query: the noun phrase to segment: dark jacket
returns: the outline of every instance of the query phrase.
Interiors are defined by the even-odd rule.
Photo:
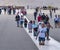
[[[34,17],[36,17],[37,16],[37,12],[34,12]]]
[[[20,16],[18,15],[17,14],[15,18],[17,22],[18,21],[20,20]]]

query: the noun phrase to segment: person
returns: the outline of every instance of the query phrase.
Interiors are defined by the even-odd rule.
[[[11,8],[8,8],[8,14],[11,15]]]
[[[39,7],[37,7],[36,6],[35,11],[38,12]]]
[[[38,26],[35,22],[35,21],[32,22],[33,33],[34,37],[36,37],[37,40],[37,36]]]
[[[32,33],[32,20],[28,23],[28,27],[29,33]]]
[[[25,15],[27,15],[27,11],[25,10],[24,9],[23,15],[27,16]]]
[[[51,27],[52,29],[54,28],[50,25],[49,20],[46,25],[47,27],[47,33],[46,34],[47,40],[51,40],[49,38],[49,31]]]
[[[38,28],[37,35],[37,37],[39,33],[38,33],[42,27],[42,24],[45,23],[41,20],[38,24]],[[36,37],[36,39],[37,39],[37,38]]]
[[[6,8],[4,8],[4,12],[6,15]]]
[[[42,19],[41,15],[39,14],[38,18],[38,22],[40,22]]]
[[[49,18],[47,14],[44,21],[44,22],[46,25],[49,20]]]
[[[36,10],[34,13],[34,20],[36,20],[37,14]]]
[[[20,22],[21,28],[23,28],[24,17],[22,16],[21,15]]]
[[[58,15],[58,25],[60,29],[60,15]]]
[[[38,32],[39,34],[38,35],[39,41],[39,45],[45,45],[45,36],[47,29],[45,28],[45,24],[43,23],[42,22],[41,27]]]
[[[0,15],[2,11],[0,8]]]
[[[16,11],[15,7],[14,9],[13,7],[13,13],[15,16]]]
[[[15,19],[17,23],[17,27],[19,27],[20,16],[17,14],[15,18]]]
[[[43,13],[42,18],[43,22],[44,21],[46,17],[45,14],[46,13]]]
[[[56,14],[54,19],[55,27],[56,29],[58,25],[58,18]]]
[[[52,19],[52,11],[50,9],[50,16]]]
[[[24,15],[27,15],[27,13],[26,9],[21,9],[21,13]]]
[[[28,22],[26,18],[24,20],[24,27],[27,28],[27,24]]]
[[[56,10],[54,7],[54,10],[53,8],[55,14]]]

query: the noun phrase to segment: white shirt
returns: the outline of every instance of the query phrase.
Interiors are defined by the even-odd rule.
[[[45,23],[43,22],[39,22],[38,24],[39,26],[38,31],[42,28],[41,24]]]
[[[45,34],[47,30],[45,26],[44,28],[41,28],[38,36],[44,38],[45,38]]]
[[[54,18],[55,21],[58,21],[58,18]]]

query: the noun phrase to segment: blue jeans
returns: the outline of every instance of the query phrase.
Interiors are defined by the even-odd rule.
[[[19,27],[19,21],[17,21],[17,27]]]

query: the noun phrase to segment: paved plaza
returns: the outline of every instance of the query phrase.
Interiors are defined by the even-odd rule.
[[[23,28],[20,28],[20,27],[16,27],[16,22],[15,22],[15,15],[7,15],[8,14],[4,15],[4,14],[0,15],[0,50],[46,50],[46,49],[52,50],[53,48],[55,50],[59,49],[60,50],[60,43],[58,41],[60,41],[59,37],[60,38],[60,36],[59,36],[59,31],[60,31],[60,29],[59,28],[56,29],[54,28],[54,23],[53,22],[54,17],[52,19],[50,19],[50,22],[52,20],[51,24],[52,24],[53,27],[53,29],[50,30],[50,35],[52,38],[50,38],[51,40],[50,41],[46,41],[46,45],[45,46],[39,46],[39,44],[38,44],[38,40],[37,41],[36,40],[35,41],[33,36],[31,37],[31,33],[29,37],[29,34],[26,29]],[[34,12],[34,10],[27,10],[28,13],[28,15],[26,16],[28,20],[35,20],[33,19],[33,12]],[[42,12],[45,12],[45,11],[42,11]],[[56,39],[55,41],[54,39]],[[52,32],[54,32],[52,33]],[[53,38],[55,38],[53,39]],[[48,13],[47,13],[48,14]],[[53,15],[54,16],[54,15]],[[56,32],[56,33],[55,33]],[[57,41],[56,40],[57,40]]]
[[[38,49],[34,43],[28,35],[26,31],[25,32],[24,28],[18,28],[17,29],[16,24],[14,16],[15,17],[14,15],[8,16],[10,15],[0,15],[0,50],[38,50]]]

